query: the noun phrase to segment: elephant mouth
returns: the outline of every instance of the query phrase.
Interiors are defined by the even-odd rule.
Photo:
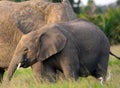
[[[19,69],[20,67],[25,68],[29,67],[30,65],[30,61],[26,58],[27,59],[23,59],[21,63],[19,63],[17,68]]]
[[[30,66],[30,62],[28,61],[24,62],[22,62],[20,66],[20,67],[25,68],[29,67]]]
[[[36,63],[37,61],[38,63],[38,59],[36,57],[34,60],[30,62],[29,59],[25,59],[20,63],[19,64],[17,68],[19,69],[20,67],[25,68],[26,68]]]

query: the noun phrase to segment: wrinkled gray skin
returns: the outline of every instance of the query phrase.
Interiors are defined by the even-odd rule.
[[[64,75],[66,79],[78,79],[79,76],[83,76],[85,77],[89,75],[91,75],[97,78],[102,77],[105,79],[107,72],[108,63],[110,47],[109,42],[104,33],[96,26],[90,22],[87,21],[82,19],[78,19],[70,22],[54,24],[50,24],[43,27],[36,31],[27,34],[22,37],[18,44],[13,56],[12,60],[8,69],[7,80],[9,81],[14,73],[19,63],[22,63],[20,67],[27,67],[29,66],[36,60],[41,62],[41,67],[40,71],[41,75],[41,79],[44,79],[48,81],[55,81],[55,77],[56,73],[57,70],[61,71]]]
[[[33,31],[45,25],[45,24],[61,22],[66,21],[72,20],[76,18],[76,17],[72,9],[68,0],[64,0],[60,3],[55,3],[49,2],[46,0],[30,0],[32,1],[19,2],[19,3],[7,1],[0,1],[0,81],[2,81],[3,76],[5,69],[7,69],[11,60],[12,57],[15,49],[22,35],[31,32],[29,31]],[[39,78],[39,63],[35,63],[37,64],[32,65],[32,69],[34,74],[36,77],[37,78]]]

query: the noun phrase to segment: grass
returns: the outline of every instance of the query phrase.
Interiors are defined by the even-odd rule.
[[[26,69],[21,69],[17,70],[10,84],[9,85],[3,84],[0,86],[0,88],[120,88],[120,60],[118,60],[115,58],[111,56],[110,55],[109,67],[109,71],[111,71],[111,79],[104,84],[103,86],[99,84],[101,83],[100,82],[94,78],[90,76],[86,78],[82,77],[80,77],[78,81],[67,81],[63,80],[61,81],[59,80],[55,83],[37,83],[34,79],[32,75],[31,69],[30,68]],[[118,55],[120,56],[120,45],[116,46],[112,46],[111,48],[112,52],[113,52]]]

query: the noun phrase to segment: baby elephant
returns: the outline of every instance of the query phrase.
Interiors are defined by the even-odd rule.
[[[107,38],[103,32],[95,25],[88,21],[82,19],[78,19],[73,21],[64,23],[50,24],[46,25],[38,30],[29,33],[24,35],[19,42],[13,56],[12,60],[8,69],[7,80],[9,81],[11,78],[17,67],[19,63],[21,63],[21,67],[28,67],[33,64],[39,61],[41,62],[40,72],[41,74],[41,79],[46,79],[49,81],[54,81],[55,79],[56,71],[58,70],[62,72],[67,79],[78,79],[79,76],[84,77],[91,75],[97,78],[101,78],[105,80],[107,72],[108,63],[110,48],[109,42]]]

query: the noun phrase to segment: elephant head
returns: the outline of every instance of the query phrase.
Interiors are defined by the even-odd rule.
[[[39,30],[35,31],[34,31],[24,35],[19,42],[15,51],[11,62],[8,69],[7,81],[9,81],[11,78],[13,74],[17,68],[18,64],[21,63],[21,67],[27,67],[33,64],[38,61],[44,61],[44,60],[49,58],[51,56],[63,50],[66,44],[67,39],[62,32],[60,32],[56,26],[52,27],[52,30],[50,26],[44,27]]]
[[[27,1],[30,3],[25,2],[21,3],[23,5],[21,6],[15,10],[14,15],[13,13],[13,18],[18,28],[25,34],[33,30],[35,30],[41,27],[46,24],[60,22],[68,21],[72,20],[76,18],[76,16],[69,2],[69,0],[62,0],[61,3],[54,3],[50,2],[47,0],[30,0],[32,1]]]

